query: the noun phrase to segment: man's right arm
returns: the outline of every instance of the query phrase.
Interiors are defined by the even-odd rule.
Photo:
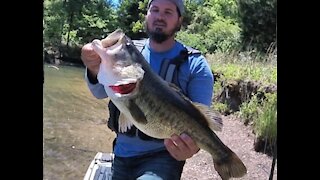
[[[107,95],[102,84],[99,83],[97,79],[97,75],[98,73],[101,60],[98,54],[96,54],[92,48],[90,43],[83,46],[81,52],[81,58],[83,62],[86,67],[85,76],[85,81],[86,81],[89,88],[89,89],[94,96],[99,99],[105,98],[108,96]]]
[[[108,97],[102,84],[99,83],[96,77],[93,77],[91,73],[90,75],[90,71],[86,68],[85,75],[85,80],[87,83],[88,87],[90,91],[93,95],[94,96],[98,99],[102,99]]]

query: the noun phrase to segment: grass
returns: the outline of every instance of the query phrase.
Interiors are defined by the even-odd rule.
[[[220,74],[223,74],[223,78],[219,79],[224,81],[241,80],[245,81],[247,80],[260,82],[264,85],[277,84],[277,63],[276,54],[272,52],[264,56],[254,55],[249,52],[219,53],[211,54],[206,56],[209,64],[213,71]],[[272,143],[277,139],[277,108],[276,104],[277,93],[272,94],[267,94],[265,99],[262,103],[258,101],[257,97],[253,96],[251,100],[244,102],[240,107],[240,111],[236,113],[243,119],[244,123],[249,123],[252,125],[257,137],[262,137]],[[222,89],[221,83],[214,83],[214,96],[221,94]],[[222,103],[216,101],[214,104],[214,108],[218,110],[225,111],[227,106]]]
[[[256,60],[251,58],[243,59],[240,55],[216,53],[216,54],[207,55],[207,59],[211,67],[214,72],[222,73],[226,79],[240,80],[250,80],[259,81],[265,84],[277,84],[277,67],[275,62],[264,62]]]
[[[257,135],[257,136],[266,137],[268,142],[272,144],[276,142],[277,134],[277,99],[275,94],[267,94],[267,98],[264,102],[263,100],[261,107],[262,107],[262,111],[259,111],[259,115],[254,122],[255,124],[255,128],[254,130]]]

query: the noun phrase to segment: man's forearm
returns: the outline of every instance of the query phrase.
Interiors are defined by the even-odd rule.
[[[87,67],[86,69],[87,74],[86,72],[86,74],[88,79],[91,84],[97,84],[98,82],[97,75],[93,75],[93,74]]]
[[[94,78],[94,75],[89,73],[91,72],[86,68],[85,79],[89,88],[89,89],[94,96],[98,99],[102,99],[108,97],[102,84],[99,83],[96,76]]]

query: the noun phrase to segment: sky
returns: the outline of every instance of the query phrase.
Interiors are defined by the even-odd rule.
[[[111,0],[113,4],[114,3],[116,6],[119,2],[119,0]]]

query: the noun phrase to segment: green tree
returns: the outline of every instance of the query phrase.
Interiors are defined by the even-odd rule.
[[[142,37],[145,37],[146,35],[144,32],[144,15],[146,14],[147,10],[147,4],[148,0],[141,1],[137,0],[121,0],[119,8],[117,10],[117,18],[118,27],[124,30],[124,31],[127,35],[133,39],[138,39]]]
[[[245,48],[256,49],[264,54],[268,49],[271,44],[276,42],[276,27],[277,5],[277,0],[239,0],[239,7],[241,23],[242,32],[241,37]]]
[[[90,3],[90,1],[86,0],[64,0],[64,7],[67,14],[67,23],[65,24],[66,26],[66,35],[67,33],[66,42],[67,46],[69,46],[70,36],[71,33],[75,34],[74,35],[74,37],[76,36],[76,32],[71,32],[72,31],[77,27],[77,21],[73,19],[81,15],[82,7],[86,4]]]
[[[45,45],[52,45],[56,46],[60,44],[61,42],[62,37],[63,33],[63,29],[66,19],[67,15],[65,10],[63,1],[59,0],[44,0],[43,6],[44,8],[44,12],[43,23],[44,21],[43,28],[44,28],[43,33],[43,40]]]
[[[205,52],[212,53],[218,50],[224,52],[238,47],[240,43],[240,34],[241,30],[238,21],[237,0],[205,0],[202,5],[198,7],[190,25],[185,29],[186,33],[180,33],[178,37],[182,41],[191,46],[201,48],[201,50]],[[203,43],[200,45],[194,45],[198,43]],[[188,38],[188,34],[193,38]],[[182,34],[186,36],[186,37],[182,37]],[[195,43],[191,41],[196,40]],[[201,42],[198,41],[201,40]]]
[[[204,0],[185,0],[185,11],[182,27],[182,29],[186,29],[188,25],[190,25],[195,16],[195,14],[197,10],[202,4]]]
[[[115,22],[116,18],[115,9],[114,11],[113,7],[110,2],[109,2],[102,0],[92,0],[87,4],[82,7],[81,14],[77,19],[77,28],[73,29],[77,31],[77,37],[79,38],[79,42],[84,43],[90,42],[91,41],[96,38],[100,39],[103,38],[111,32],[115,30],[117,27]]]
[[[101,0],[56,0],[44,0],[44,40],[45,44],[53,44],[58,47],[61,44],[73,45],[77,45],[89,42],[95,38],[101,38],[103,37],[116,28],[115,23],[115,12],[111,5],[109,1]]]

